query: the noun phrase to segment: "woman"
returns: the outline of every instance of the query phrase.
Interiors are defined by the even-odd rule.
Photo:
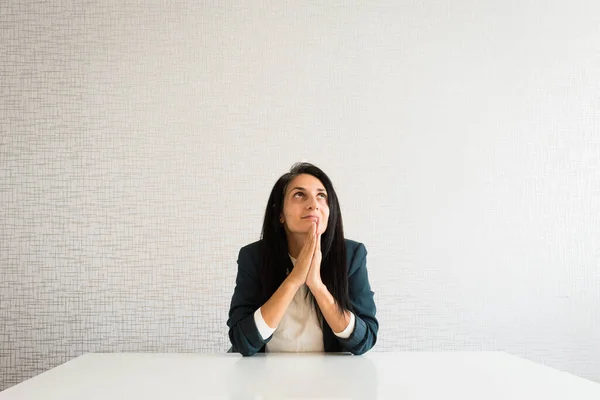
[[[241,248],[238,258],[238,272],[227,323],[233,351],[249,356],[259,352],[337,352],[348,351],[356,355],[365,353],[376,344],[378,329],[375,305],[366,267],[366,249],[363,244],[344,238],[341,212],[336,193],[330,180],[324,172],[312,164],[302,163],[295,165],[275,183],[268,200],[262,231],[262,240]]]

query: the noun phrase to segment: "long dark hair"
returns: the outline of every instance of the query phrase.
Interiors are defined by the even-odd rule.
[[[265,301],[269,299],[281,284],[286,277],[286,268],[292,266],[288,253],[288,244],[284,226],[280,221],[280,217],[283,212],[284,200],[288,185],[297,175],[308,174],[320,180],[327,192],[328,204],[330,212],[326,231],[321,235],[321,250],[322,254],[321,271],[321,279],[336,301],[340,312],[352,309],[348,293],[348,274],[346,262],[346,249],[344,239],[342,217],[339,202],[331,180],[321,169],[309,163],[298,163],[293,165],[289,172],[279,178],[273,187],[266,208],[262,232],[261,260],[262,264],[261,275],[262,288]],[[318,312],[321,321],[322,315],[313,297],[313,302]]]

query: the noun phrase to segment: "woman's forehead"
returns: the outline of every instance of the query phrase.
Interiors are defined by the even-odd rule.
[[[301,174],[296,177],[292,180],[288,186],[288,191],[296,189],[315,191],[326,191],[325,187],[319,179],[311,175],[307,174]]]

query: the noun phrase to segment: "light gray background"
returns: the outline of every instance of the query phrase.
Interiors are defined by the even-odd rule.
[[[0,12],[0,390],[87,352],[219,352],[228,349],[226,318],[235,278],[237,252],[242,245],[258,239],[268,192],[277,178],[298,160],[314,161],[330,175],[340,195],[347,236],[365,243],[381,328],[376,350],[502,350],[600,382],[600,3],[595,0],[549,1],[256,1],[2,1]]]

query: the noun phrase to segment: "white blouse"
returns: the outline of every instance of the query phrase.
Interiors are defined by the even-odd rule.
[[[298,290],[279,324],[276,328],[272,328],[267,325],[262,316],[260,307],[254,314],[254,317],[257,328],[263,339],[273,336],[266,346],[266,352],[324,352],[323,339],[323,333],[319,323],[318,315],[314,307],[311,299],[307,296],[308,288],[305,283]],[[341,338],[349,338],[354,329],[355,323],[355,315],[351,312],[350,322],[344,331],[334,334]],[[294,266],[297,260],[290,256]]]

